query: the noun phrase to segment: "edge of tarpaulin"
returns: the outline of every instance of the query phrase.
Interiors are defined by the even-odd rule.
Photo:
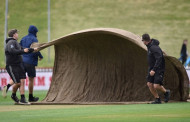
[[[55,102],[51,103],[53,102],[46,103],[48,102],[33,102],[29,104],[32,105],[124,105],[139,104],[149,104],[152,102],[150,101],[136,102],[130,101],[132,102],[70,102],[66,103],[65,101],[65,103]],[[186,100],[188,101],[172,101],[174,100],[167,102],[169,103],[162,102],[162,104],[176,103],[183,102],[190,102],[190,99]],[[15,103],[15,105],[19,105],[21,104]]]

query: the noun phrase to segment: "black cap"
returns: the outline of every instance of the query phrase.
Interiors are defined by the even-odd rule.
[[[142,35],[142,41],[150,41],[150,37],[149,34],[146,33]]]
[[[13,37],[14,34],[18,32],[18,30],[16,29],[11,29],[10,31],[9,29],[8,35],[9,37]]]

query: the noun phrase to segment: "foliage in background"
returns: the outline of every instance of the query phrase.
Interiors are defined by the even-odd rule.
[[[51,40],[64,36],[70,33],[85,29],[94,28],[98,28],[103,27],[124,29],[140,36],[144,33],[149,33],[152,38],[156,38],[161,42],[160,45],[163,50],[170,55],[178,58],[180,52],[182,41],[186,38],[190,40],[189,36],[190,32],[190,18],[189,14],[190,10],[190,0],[51,0]],[[8,29],[15,28],[20,30],[19,34],[20,38],[27,34],[28,26],[32,24],[37,26],[39,30],[38,36],[39,42],[47,42],[47,0],[9,0]],[[5,67],[4,58],[4,51],[3,47],[4,33],[4,26],[5,0],[0,0],[0,40],[2,40],[0,43],[0,67]],[[40,67],[47,66],[53,66],[54,54],[54,49],[55,48],[51,47],[51,62],[48,64],[47,49],[41,51],[44,56],[44,60],[38,63]],[[190,50],[190,43],[187,48]]]

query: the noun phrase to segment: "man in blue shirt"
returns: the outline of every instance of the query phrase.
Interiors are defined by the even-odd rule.
[[[39,98],[38,97],[34,97],[33,95],[33,91],[34,79],[36,76],[36,70],[35,68],[38,64],[38,59],[41,60],[43,59],[43,57],[40,52],[36,52],[36,53],[25,54],[21,55],[23,56],[23,60],[25,71],[26,71],[29,78],[29,87],[28,85],[29,93],[29,102],[35,102],[39,100]],[[38,30],[36,26],[32,25],[30,25],[28,31],[28,35],[27,35],[21,39],[20,44],[21,46],[26,48],[30,48],[30,47],[32,43],[36,43],[38,42],[37,35]]]

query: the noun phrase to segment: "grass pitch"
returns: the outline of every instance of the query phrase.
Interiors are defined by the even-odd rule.
[[[146,104],[120,105],[14,105],[13,101],[9,98],[11,93],[9,91],[7,99],[3,99],[1,95],[0,100],[0,120],[3,122],[35,122],[33,121],[40,122],[60,122],[67,121],[82,122],[84,121],[95,122],[99,121],[104,122],[116,121],[121,122],[125,121],[132,122],[161,122],[159,121],[168,122],[190,122],[190,102],[173,103],[161,104],[158,105]],[[35,95],[40,97],[41,101],[45,96],[47,91],[35,91]]]

